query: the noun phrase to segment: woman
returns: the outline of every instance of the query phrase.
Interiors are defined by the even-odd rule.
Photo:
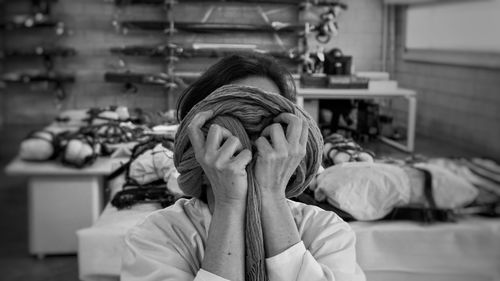
[[[305,154],[308,135],[308,124],[293,114],[283,113],[277,116],[272,124],[262,130],[261,136],[254,141],[255,150],[243,149],[240,140],[223,127],[212,124],[206,134],[202,131],[203,126],[213,115],[212,110],[196,113],[188,128],[188,135],[196,157],[206,176],[206,187],[198,198],[178,200],[174,205],[151,214],[141,223],[129,231],[125,240],[126,248],[123,258],[122,280],[240,280],[251,279],[245,273],[245,215],[248,184],[246,168],[251,161],[255,161],[253,171],[256,183],[260,190],[261,209],[260,214],[265,253],[265,269],[268,280],[365,280],[364,274],[356,263],[355,244],[355,235],[351,228],[334,213],[288,200],[285,196],[286,185]],[[255,87],[267,92],[278,93],[290,100],[295,101],[295,89],[292,76],[271,58],[261,55],[249,54],[226,57],[208,69],[202,77],[185,91],[178,104],[178,116],[181,121],[194,106],[215,90],[227,84]]]

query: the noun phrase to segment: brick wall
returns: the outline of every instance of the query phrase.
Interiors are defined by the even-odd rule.
[[[133,44],[151,44],[163,42],[167,39],[157,32],[131,32],[126,35],[117,32],[111,23],[113,19],[118,16],[123,19],[165,19],[165,12],[161,7],[147,6],[119,9],[109,1],[95,0],[58,0],[53,7],[53,16],[65,22],[69,32],[62,36],[55,36],[53,30],[6,31],[4,43],[6,47],[13,48],[52,43],[75,48],[78,53],[75,57],[56,59],[56,69],[76,73],[76,83],[66,85],[67,98],[57,108],[52,90],[41,86],[34,87],[29,85],[10,85],[0,93],[1,106],[0,113],[5,124],[47,124],[60,110],[110,105],[114,104],[142,108],[152,111],[164,110],[173,107],[179,90],[170,91],[152,86],[139,86],[139,93],[133,94],[124,92],[121,84],[105,83],[103,76],[106,71],[115,71],[127,68],[134,71],[159,72],[166,70],[166,63],[160,59],[142,58],[125,58],[126,66],[121,65],[118,57],[110,54],[108,48]],[[357,70],[377,70],[381,69],[382,23],[382,9],[380,0],[358,0],[348,1],[349,9],[340,16],[340,35],[324,46],[326,50],[339,46],[345,54],[354,56],[354,62]],[[234,43],[250,43],[268,47],[276,47],[276,41],[271,34],[259,34],[219,35],[195,35],[177,36],[176,40],[187,42]],[[211,21],[262,22],[261,17],[251,5],[235,4],[215,4]],[[175,16],[176,20],[191,21],[199,21],[211,4],[203,4],[177,5]],[[4,71],[8,72],[43,67],[40,59],[10,58],[3,61]],[[280,9],[275,5],[261,5],[265,11],[277,11],[268,15],[273,20],[288,22],[297,20],[298,14],[296,9]],[[217,59],[193,59],[186,61],[181,61],[176,64],[176,69],[184,71],[202,71]],[[6,5],[4,13],[8,15],[29,11],[28,0],[24,1],[11,1]],[[286,48],[297,45],[297,38],[281,37]],[[318,44],[310,37],[312,47]]]
[[[491,69],[475,67],[467,67],[406,61],[402,58],[403,50],[404,27],[405,15],[404,10],[400,9],[397,13],[397,49],[396,60],[392,74],[402,87],[415,89],[418,93],[418,104],[417,133],[459,146],[480,156],[485,156],[500,159],[500,109],[500,69]],[[397,102],[392,105],[396,113],[403,121],[405,108],[403,104]]]

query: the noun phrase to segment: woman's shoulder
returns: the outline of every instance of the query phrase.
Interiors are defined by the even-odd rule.
[[[291,200],[287,200],[300,233],[311,232],[311,233],[325,231],[331,231],[352,232],[350,225],[334,212],[325,210],[317,206],[306,204]]]
[[[356,240],[356,236],[351,226],[334,212],[325,210],[315,206],[289,200],[289,204],[300,236],[306,248],[314,255],[326,255],[333,252],[340,251],[348,245],[354,245]]]
[[[128,235],[141,236],[149,236],[151,237],[160,235],[162,237],[173,235],[178,235],[182,233],[204,232],[208,229],[210,217],[208,206],[200,200],[194,198],[190,199],[181,198],[172,205],[162,209],[157,210],[151,213],[128,231]]]
[[[341,223],[345,223],[341,217],[334,212],[326,210],[314,205],[311,205],[296,201],[292,200],[287,200],[293,215],[297,218],[298,217],[302,219],[306,219],[321,220],[325,219],[335,221],[337,221]]]

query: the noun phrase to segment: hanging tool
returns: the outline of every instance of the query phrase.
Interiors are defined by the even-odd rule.
[[[256,4],[277,4],[300,5],[307,4],[319,6],[328,6],[338,4],[343,4],[337,0],[229,0],[231,1],[223,0],[213,0],[209,1],[197,0],[179,0],[175,3],[193,3],[200,2],[198,3],[215,2],[220,2],[229,3],[233,2],[238,3],[238,2],[243,3]],[[115,5],[160,5],[164,4],[169,1],[161,0],[114,0]]]
[[[76,80],[74,75],[72,74],[55,72],[51,71],[47,72],[32,71],[28,72],[16,72],[6,73],[0,76],[0,82],[7,83],[29,84],[36,83],[45,83],[48,88],[50,83],[53,86],[52,89],[55,96],[56,104],[60,106],[60,102],[64,100],[67,96],[63,86],[66,83],[72,83]]]
[[[251,52],[266,54],[282,59],[288,59],[294,61],[299,61],[301,54],[298,53],[296,49],[291,49],[287,51],[275,51],[260,49],[255,44],[229,44],[223,43],[219,44],[207,43],[196,43],[184,45],[180,45],[173,43],[169,43],[167,44],[163,44],[150,46],[144,45],[137,45],[121,47],[114,47],[110,49],[111,53],[129,56],[167,57],[171,55],[170,51],[174,51],[174,56],[183,58],[200,57],[221,57],[232,54]]]
[[[65,27],[63,22],[56,20],[45,14],[38,13],[36,14],[24,14],[16,15],[9,19],[0,23],[0,29],[9,30],[19,29],[38,28],[54,28],[57,35],[61,35],[65,33]]]
[[[296,24],[275,21],[268,25],[260,24],[223,23],[210,23],[188,22],[175,22],[175,29],[178,31],[184,31],[200,33],[234,32],[293,32],[302,31],[304,27],[302,24]],[[134,29],[160,31],[167,31],[169,27],[169,21],[157,21],[135,20],[127,20],[118,22],[121,29]]]
[[[124,72],[106,72],[104,76],[105,81],[109,82],[120,83],[124,83],[124,91],[129,92],[136,93],[138,90],[135,85],[138,84],[153,85],[162,86],[166,88],[175,88],[181,86],[186,86],[185,82],[179,77],[175,76],[171,77],[171,76],[165,73],[140,73],[128,71]]]

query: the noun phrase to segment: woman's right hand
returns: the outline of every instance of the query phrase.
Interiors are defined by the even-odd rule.
[[[206,139],[201,129],[208,119],[213,116],[213,111],[206,111],[196,114],[188,127],[188,135],[194,150],[196,159],[204,171],[211,185],[215,200],[215,205],[222,204],[245,204],[247,191],[247,174],[245,169],[252,158],[251,152],[247,149],[243,149],[239,139],[233,135],[226,129],[216,124],[212,124],[209,129]]]

